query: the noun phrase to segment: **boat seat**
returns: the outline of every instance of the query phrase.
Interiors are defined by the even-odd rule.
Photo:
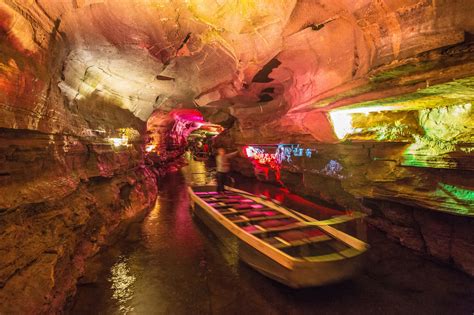
[[[284,243],[273,246],[279,249],[294,247],[311,244],[328,241],[332,239],[332,238],[325,234],[321,234],[321,235],[310,237],[300,239],[292,241],[286,241],[285,239],[286,244]]]
[[[267,221],[265,222],[272,221],[282,221],[277,219],[285,219],[289,217],[285,215],[275,215],[277,216],[265,217],[267,216],[262,217],[246,218],[247,217],[232,222],[237,223],[252,222],[261,221]],[[264,224],[264,222],[263,222],[259,225],[263,226]]]
[[[209,203],[209,207],[210,206],[216,209],[225,209],[232,208],[232,205],[222,205],[215,203]]]
[[[209,204],[209,205],[215,208],[231,208],[237,210],[244,210],[248,211],[255,210],[251,205],[249,206],[240,206],[233,204],[227,204],[213,203]],[[259,208],[258,210],[260,210]]]
[[[258,217],[270,217],[275,216],[280,213],[279,212],[270,210],[264,211],[256,210],[252,210],[246,212],[245,216],[249,218]]]
[[[247,225],[249,226],[245,226],[241,227],[241,229],[249,233],[253,234],[253,232],[257,231],[261,231],[261,228],[257,225]]]
[[[252,204],[248,204],[250,203],[242,205],[234,206],[235,209],[240,210],[249,209],[253,209]]]
[[[264,221],[258,224],[264,228],[272,228],[285,226],[293,223],[298,222],[296,219],[286,216],[284,216],[284,219],[278,219],[274,217],[270,218],[266,218],[268,219]]]
[[[221,199],[218,201],[225,203],[239,203],[240,205],[241,201],[240,199]]]
[[[224,215],[241,214],[248,218],[267,217],[273,217],[280,213],[274,210],[275,209],[268,208],[264,208],[256,210],[251,207],[249,208],[239,209],[236,207],[231,206],[221,210],[227,210],[224,212],[220,212],[221,209],[217,209],[220,213]],[[260,211],[263,210],[265,211]]]
[[[216,195],[218,196],[214,196],[214,198],[221,200],[230,199],[234,199],[229,196],[231,195]]]
[[[246,197],[239,195],[226,195],[227,198],[232,199],[241,199],[246,198]]]
[[[247,213],[250,210],[238,210],[226,209],[222,209],[227,211],[223,212],[220,212],[221,214],[225,216],[228,215],[238,214],[242,214],[242,215]]]
[[[221,201],[213,197],[208,197],[210,198],[199,198],[202,200],[208,203],[211,202],[219,202]]]
[[[211,195],[215,195],[218,193],[216,192],[213,191],[209,192],[194,192],[196,195],[201,196]]]
[[[288,225],[282,226],[283,227],[278,227],[263,229],[257,232],[253,233],[255,235],[267,233],[273,233],[283,231],[296,229],[300,229],[305,227],[308,226],[299,222],[296,222],[296,223]]]
[[[276,248],[280,248],[278,247],[282,246],[286,245],[284,241],[274,237],[270,237],[272,238],[263,239],[265,242]]]
[[[322,231],[312,228],[314,229],[309,229],[291,230],[278,233],[278,236],[288,242],[296,241],[318,236],[325,235]]]
[[[232,201],[237,201],[242,203],[246,203],[251,202],[249,203],[253,203],[256,202],[252,200],[247,198],[231,198],[228,196],[218,197],[220,196],[211,196],[208,198],[212,198],[221,202]],[[203,198],[201,199],[205,199],[207,198]]]

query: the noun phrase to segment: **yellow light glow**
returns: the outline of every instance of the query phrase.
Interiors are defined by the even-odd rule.
[[[329,113],[333,128],[336,135],[340,140],[344,139],[347,135],[352,133],[354,132],[354,128],[352,126],[352,118],[350,113],[348,113],[341,111],[336,112],[335,110],[335,112],[331,112]]]
[[[395,106],[391,106],[382,105],[378,106],[368,106],[364,107],[352,108],[338,109],[331,111],[331,113],[338,112],[343,112],[349,114],[368,114],[373,112],[392,111],[396,110],[400,110],[402,108]]]
[[[337,109],[329,112],[329,114],[333,127],[335,133],[339,140],[343,140],[346,136],[358,131],[358,129],[352,126],[352,114],[363,114],[367,116],[369,113],[387,111],[392,111],[398,109],[397,107],[393,106],[370,106],[368,107],[353,108],[343,109]]]
[[[156,145],[152,144],[150,144],[146,146],[145,151],[148,152],[148,153],[153,151],[156,147]]]
[[[115,147],[127,146],[128,144],[128,139],[127,137],[123,137],[121,138],[110,138],[108,139],[111,144]]]

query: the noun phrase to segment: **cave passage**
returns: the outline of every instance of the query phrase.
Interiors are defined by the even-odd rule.
[[[461,314],[468,313],[474,304],[474,284],[462,274],[429,261],[390,240],[379,231],[370,226],[366,232],[372,247],[368,258],[371,268],[350,281],[326,287],[298,290],[293,290],[269,280],[239,260],[237,248],[229,248],[219,241],[211,230],[190,215],[186,179],[199,179],[199,174],[207,168],[205,162],[192,160],[182,171],[169,174],[164,178],[160,187],[156,204],[142,222],[134,223],[128,230],[124,238],[94,258],[78,291],[70,313],[79,314],[102,313],[106,314],[125,313],[150,314],[275,314],[340,313],[363,314],[379,313],[396,314],[420,313]],[[300,198],[279,187],[246,178],[236,178],[240,188],[281,200],[285,204],[304,213],[315,215],[321,220],[335,215],[317,208],[328,207]]]
[[[368,313],[473,314],[474,300],[474,1],[369,0],[0,0],[0,314],[182,314],[249,314]]]

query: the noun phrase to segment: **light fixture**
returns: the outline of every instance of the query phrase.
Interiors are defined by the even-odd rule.
[[[115,147],[120,147],[129,145],[128,144],[128,138],[126,137],[123,137],[119,138],[110,138],[108,139],[111,144]]]
[[[149,153],[153,151],[156,147],[156,145],[152,144],[148,144],[145,149],[145,151]]]

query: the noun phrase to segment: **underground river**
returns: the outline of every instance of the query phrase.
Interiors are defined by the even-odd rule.
[[[160,180],[159,195],[155,205],[142,222],[132,224],[123,238],[97,255],[89,265],[89,270],[79,286],[75,300],[70,303],[68,313],[73,314],[474,314],[474,280],[466,275],[451,268],[430,261],[395,243],[373,228],[367,226],[367,235],[371,248],[366,269],[363,273],[352,280],[326,287],[298,290],[289,289],[266,278],[239,261],[236,252],[223,246],[205,226],[191,216],[186,188],[186,178],[204,176],[205,166],[200,162],[191,162],[183,171],[170,174]],[[322,218],[330,215],[313,203],[273,186],[248,180],[244,181],[239,180],[236,186],[260,194],[265,194],[303,212]]]

